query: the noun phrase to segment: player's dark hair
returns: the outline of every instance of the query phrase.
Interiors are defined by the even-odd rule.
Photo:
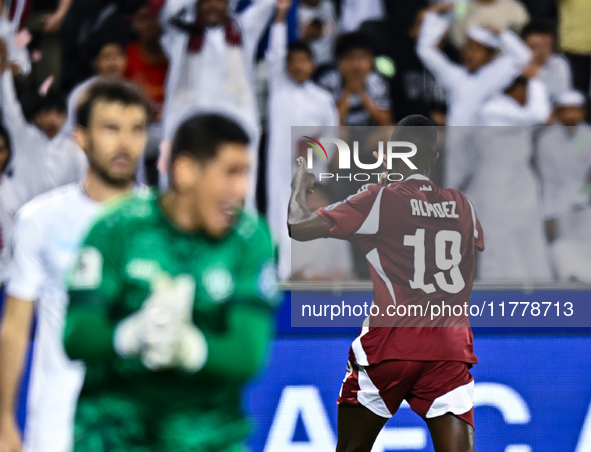
[[[12,158],[12,146],[10,136],[8,131],[4,126],[4,125],[0,123],[0,137],[4,138],[7,149],[8,148],[9,152],[9,156],[8,158],[2,167],[0,167],[0,173],[4,173],[8,167]]]
[[[417,147],[417,154],[411,160],[427,164],[431,161],[436,150],[437,142],[437,130],[434,122],[422,115],[410,115],[401,120],[396,126],[390,141],[404,141],[414,143]],[[402,153],[408,151],[408,149],[402,150],[401,148]]]
[[[533,34],[549,34],[556,38],[556,30],[555,26],[551,23],[547,21],[537,19],[539,20],[532,20],[522,29],[521,34],[522,39],[525,39],[529,36]]]
[[[288,51],[287,55],[288,59],[290,57],[292,53],[299,52],[303,52],[311,59],[313,59],[313,53],[310,46],[306,43],[302,41],[298,41],[294,42],[288,46]]]
[[[364,32],[354,32],[341,35],[338,39],[335,50],[335,55],[337,60],[341,60],[349,51],[361,49],[365,50],[373,54],[374,52],[374,47],[370,38]]]
[[[216,157],[221,145],[227,143],[233,143],[247,145],[250,143],[250,138],[243,128],[235,121],[227,117],[216,114],[197,114],[186,119],[178,128],[172,143],[171,154],[171,168],[173,163],[180,154],[187,154],[202,162],[206,162]]]
[[[109,103],[119,103],[125,106],[140,106],[145,110],[147,115],[150,113],[150,103],[142,92],[136,87],[126,82],[114,81],[97,81],[84,91],[77,106],[76,113],[76,124],[82,127],[88,127],[90,117],[95,104],[99,101],[103,101]]]

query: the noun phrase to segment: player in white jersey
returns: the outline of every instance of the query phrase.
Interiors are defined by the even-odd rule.
[[[148,102],[138,90],[120,82],[97,82],[86,93],[77,110],[77,127],[74,133],[77,142],[86,152],[89,162],[89,171],[82,182],[57,189],[32,200],[19,211],[16,218],[14,263],[6,290],[7,296],[5,313],[0,332],[0,452],[67,452],[72,449],[73,425],[77,396],[83,380],[84,370],[82,364],[69,361],[64,353],[61,338],[67,298],[63,283],[74,262],[80,242],[99,211],[101,203],[130,191],[135,182],[135,171],[147,141]],[[23,442],[15,418],[15,406],[34,309],[37,314],[37,330],[34,345],[26,425]]]

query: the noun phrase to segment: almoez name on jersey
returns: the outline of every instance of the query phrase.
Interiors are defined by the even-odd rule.
[[[446,218],[459,218],[459,216],[456,212],[456,201],[447,201],[440,203],[431,203],[411,198],[410,203],[412,211],[412,215],[425,217]]]

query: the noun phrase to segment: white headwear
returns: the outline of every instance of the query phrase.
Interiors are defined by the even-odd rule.
[[[469,29],[467,33],[467,37],[487,47],[495,50],[499,49],[500,46],[499,37],[489,30],[480,26],[476,26]]]
[[[558,107],[570,107],[572,106],[577,107],[581,107],[585,106],[586,102],[585,96],[581,92],[574,90],[569,90],[561,93],[555,96],[555,105]]]

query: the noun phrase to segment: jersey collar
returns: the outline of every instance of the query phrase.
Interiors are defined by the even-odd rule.
[[[407,177],[405,180],[417,179],[418,180],[430,180],[427,176],[420,174],[416,173]]]

